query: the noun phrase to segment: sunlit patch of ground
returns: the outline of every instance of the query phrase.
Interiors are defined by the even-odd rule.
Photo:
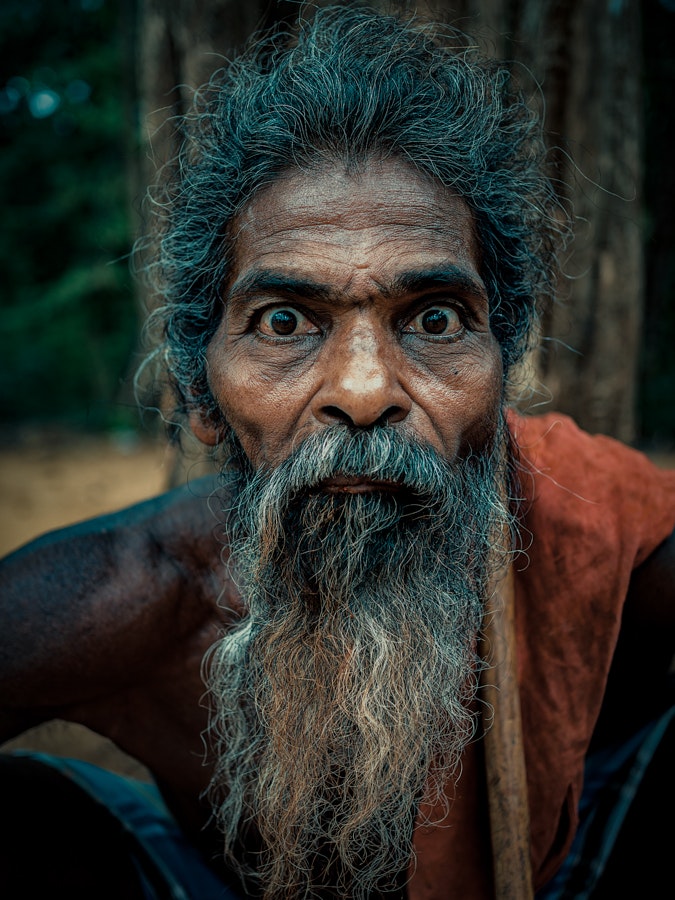
[[[0,554],[4,554],[45,531],[116,509],[151,496],[162,490],[166,482],[170,460],[164,442],[139,439],[133,432],[125,432],[109,436],[74,436],[56,432],[33,431],[19,437],[14,445],[0,449]]]

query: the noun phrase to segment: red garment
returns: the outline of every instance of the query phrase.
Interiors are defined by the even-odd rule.
[[[675,529],[675,471],[658,470],[645,456],[609,438],[585,434],[567,417],[557,414],[529,418],[509,414],[509,425],[520,452],[524,518],[523,543],[528,556],[515,562],[515,593],[519,682],[531,823],[531,855],[535,888],[541,887],[557,870],[569,848],[576,826],[584,759],[601,706],[632,570],[646,559]],[[490,851],[480,743],[468,748],[461,778],[452,789],[453,805],[444,826],[416,829],[417,869],[408,888],[411,900],[480,900],[490,897]]]

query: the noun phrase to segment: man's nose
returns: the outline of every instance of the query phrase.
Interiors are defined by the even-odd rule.
[[[346,335],[337,337],[324,348],[323,375],[321,386],[314,398],[313,409],[315,418],[325,424],[343,424],[364,428],[403,421],[411,411],[412,401],[400,382],[400,352],[386,336],[362,324]]]

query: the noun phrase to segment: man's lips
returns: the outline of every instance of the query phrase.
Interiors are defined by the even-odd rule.
[[[366,493],[378,491],[385,491],[394,492],[401,489],[401,484],[391,480],[381,479],[371,479],[366,477],[352,476],[336,476],[321,482],[320,489],[332,493]]]

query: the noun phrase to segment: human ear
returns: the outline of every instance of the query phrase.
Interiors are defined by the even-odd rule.
[[[223,436],[223,426],[214,420],[213,416],[208,414],[204,409],[198,408],[193,408],[190,412],[188,417],[191,430],[197,439],[206,445],[210,446],[214,446],[222,440]]]

